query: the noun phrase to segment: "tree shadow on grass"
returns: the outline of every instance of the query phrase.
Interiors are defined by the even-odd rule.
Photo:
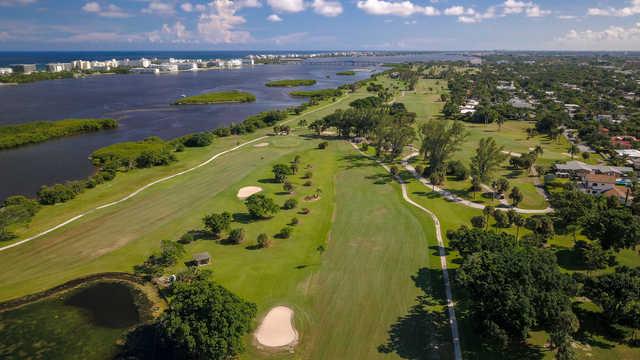
[[[610,324],[604,317],[602,313],[597,312],[585,309],[579,306],[579,304],[574,304],[573,310],[580,322],[580,329],[574,338],[582,343],[590,345],[590,346],[605,349],[610,349],[614,347],[614,345],[600,341],[595,336],[599,336],[609,341],[619,343],[625,342],[626,336],[625,331],[618,327]]]
[[[278,184],[279,182],[272,178],[267,178],[265,179],[259,179],[258,182],[264,184]]]
[[[436,285],[441,284],[441,272],[436,269],[420,268],[416,274],[411,277],[415,284],[423,293],[416,297],[416,303],[410,307],[407,314],[398,318],[388,331],[388,338],[385,343],[378,346],[378,351],[385,354],[394,353],[404,359],[419,359],[450,358],[452,353],[451,337],[448,316],[446,310],[443,291],[438,291],[441,287]]]
[[[429,199],[433,199],[442,198],[442,195],[436,192],[430,191],[429,192],[423,191],[416,191],[411,193],[414,195],[424,197]]]
[[[390,175],[386,174],[378,173],[380,174],[369,175],[365,177],[365,178],[369,180],[373,180],[373,183],[377,185],[382,185],[390,183],[394,180],[393,179]]]
[[[348,154],[350,155],[345,155],[340,158],[343,168],[344,169],[348,170],[356,168],[369,167],[377,165],[374,161],[360,154]]]
[[[579,254],[575,250],[571,249],[562,248],[555,252],[559,266],[564,269],[569,270],[578,271],[583,270],[587,270],[587,268]]]
[[[250,214],[246,213],[234,213],[232,216],[233,221],[239,223],[244,224],[248,224],[256,220],[256,219],[251,216]]]

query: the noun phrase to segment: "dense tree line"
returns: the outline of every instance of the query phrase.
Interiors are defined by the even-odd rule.
[[[46,141],[50,139],[109,129],[117,128],[118,124],[116,120],[110,119],[66,119],[55,121],[42,121],[19,124],[20,125],[8,125],[0,126],[0,150],[38,143]]]
[[[468,303],[472,322],[489,344],[502,351],[510,344],[524,342],[532,328],[542,328],[551,333],[551,337],[555,340],[553,346],[560,352],[571,352],[570,338],[577,330],[577,320],[571,309],[571,297],[577,292],[576,287],[571,277],[560,272],[554,253],[549,250],[517,241],[512,235],[462,227],[448,233],[451,247],[459,251],[462,257],[462,264],[456,274],[456,280],[463,292],[464,301]]]

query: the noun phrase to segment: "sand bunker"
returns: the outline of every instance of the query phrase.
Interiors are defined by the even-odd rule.
[[[267,142],[264,142],[256,144],[253,146],[257,148],[269,146],[269,143]]]
[[[255,337],[259,344],[263,346],[275,348],[277,347],[292,346],[298,341],[298,334],[293,325],[293,318],[294,312],[290,308],[282,306],[278,306],[271,309],[265,317],[255,333]]]
[[[261,187],[253,186],[247,186],[249,187],[244,187],[239,190],[237,194],[237,197],[242,200],[243,200],[249,197],[254,194],[261,192],[263,190]]]

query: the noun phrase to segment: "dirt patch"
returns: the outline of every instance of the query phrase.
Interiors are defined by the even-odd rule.
[[[294,313],[292,309],[284,306],[277,306],[270,310],[265,317],[255,333],[255,338],[259,345],[268,348],[277,348],[292,347],[296,345],[298,338],[298,334],[293,325],[293,319]]]
[[[237,197],[242,200],[243,200],[249,197],[254,194],[261,192],[263,190],[261,187],[253,186],[247,186],[249,187],[244,187],[239,190],[237,194]]]

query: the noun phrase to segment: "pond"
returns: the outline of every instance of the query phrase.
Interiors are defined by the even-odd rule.
[[[0,358],[5,359],[105,359],[112,358],[118,350],[116,343],[128,329],[140,322],[141,312],[136,303],[136,294],[138,290],[127,284],[118,282],[97,282],[78,289],[9,311],[0,313]]]

